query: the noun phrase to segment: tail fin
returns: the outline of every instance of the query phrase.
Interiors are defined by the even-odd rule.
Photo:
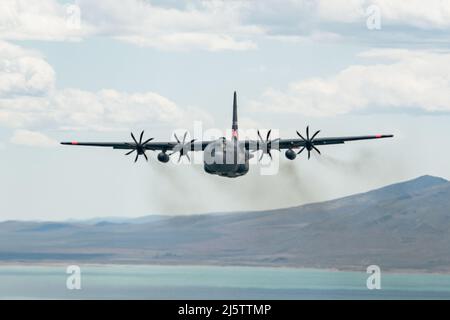
[[[232,130],[232,134],[233,138],[237,139],[238,137],[238,128],[237,109],[237,95],[235,90],[234,94],[233,107],[233,115]]]

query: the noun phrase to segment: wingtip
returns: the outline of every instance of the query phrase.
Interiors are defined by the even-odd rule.
[[[374,137],[379,138],[392,138],[395,136],[391,134],[387,135],[386,135],[379,134]]]

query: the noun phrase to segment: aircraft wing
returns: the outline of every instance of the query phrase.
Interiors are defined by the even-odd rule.
[[[136,150],[140,153],[142,153],[146,150],[159,150],[165,152],[170,150],[175,151],[185,150],[194,151],[203,151],[211,141],[196,141],[195,139],[188,141],[186,140],[187,136],[187,131],[181,140],[175,133],[174,136],[176,141],[170,142],[157,142],[152,138],[143,141],[144,131],[142,131],[138,139],[131,132],[132,142],[79,142],[75,141],[69,142],[61,142],[62,145],[68,145],[98,147],[110,147],[114,149],[132,150]]]
[[[120,149],[127,150],[134,149],[137,145],[133,142],[83,142],[73,141],[71,142],[61,142],[62,145],[84,146],[95,147],[110,147],[114,149]],[[148,142],[142,145],[145,150],[156,150],[167,151],[172,150],[180,144],[176,142]],[[200,151],[205,149],[208,144],[213,141],[196,141],[191,143],[190,144],[190,151]],[[189,149],[189,145],[187,148]]]
[[[270,134],[269,132],[266,140],[260,139],[259,141],[255,140],[245,140],[245,148],[248,150],[253,151],[270,148],[271,149],[292,149],[303,148],[303,147],[311,149],[315,146],[328,145],[343,144],[349,141],[367,140],[387,138],[392,138],[394,135],[375,135],[357,136],[335,137],[327,137],[315,138],[315,134],[311,139],[308,132],[306,139],[298,133],[301,138],[281,139],[269,140]]]
[[[312,139],[312,144],[316,146],[321,145],[328,145],[343,144],[349,141],[367,140],[387,138],[392,138],[394,135],[367,135],[365,136],[358,136],[336,137],[325,137]],[[308,140],[304,139],[300,139],[294,138],[296,139],[279,139],[278,144],[280,149],[288,149],[304,147],[308,144]]]

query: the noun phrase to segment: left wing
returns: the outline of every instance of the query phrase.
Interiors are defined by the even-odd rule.
[[[312,145],[326,145],[343,144],[349,141],[367,140],[387,138],[392,138],[394,135],[367,135],[365,136],[358,136],[336,137],[328,137],[312,139]],[[309,144],[307,139],[280,139],[278,143],[280,149],[289,149],[294,148],[305,147]]]
[[[262,141],[252,140],[246,140],[244,144],[246,149],[250,151],[254,151],[261,150],[268,147],[272,149],[293,149],[311,146],[312,147],[318,145],[328,145],[343,144],[348,141],[367,140],[387,138],[391,138],[395,136],[391,135],[367,135],[365,136],[358,136],[336,137],[328,137],[312,139],[312,140],[292,138],[293,139],[279,139]]]
[[[328,137],[316,138],[320,131],[315,132],[310,138],[309,126],[307,127],[305,137],[297,131],[299,138],[283,139],[279,139],[271,140],[270,137],[271,130],[269,130],[265,140],[262,137],[259,131],[258,132],[259,140],[249,140],[245,141],[245,149],[252,151],[262,150],[267,153],[272,149],[291,149],[302,148],[299,153],[306,148],[309,152],[313,149],[320,153],[320,151],[314,146],[326,145],[343,144],[348,141],[367,140],[387,138],[392,138],[394,135],[373,135],[357,136],[335,137]]]

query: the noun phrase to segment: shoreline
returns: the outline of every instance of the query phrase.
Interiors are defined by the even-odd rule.
[[[46,262],[24,262],[14,261],[8,262],[0,261],[0,268],[5,267],[66,267],[70,265],[78,265],[88,267],[112,267],[157,267],[180,268],[186,267],[191,268],[195,267],[200,268],[246,268],[250,269],[254,268],[263,269],[270,269],[274,270],[279,269],[327,272],[336,272],[343,273],[347,272],[356,273],[362,273],[367,274],[366,270],[355,266],[354,268],[323,268],[300,266],[296,267],[292,266],[281,266],[259,265],[239,265],[217,264],[192,264],[186,263],[182,264],[172,263],[122,263],[112,263],[90,262],[85,263],[76,261],[58,262],[54,261]],[[431,271],[416,269],[381,269],[382,273],[391,274],[399,274],[438,275],[450,275],[450,270],[435,271]]]

